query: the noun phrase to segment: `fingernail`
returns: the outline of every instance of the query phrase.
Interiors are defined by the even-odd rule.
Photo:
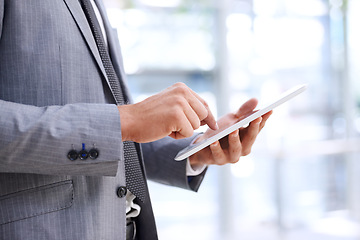
[[[215,142],[211,144],[213,147],[219,146],[218,145],[218,141]]]
[[[234,131],[232,134],[231,132],[232,137],[238,137],[239,130]]]

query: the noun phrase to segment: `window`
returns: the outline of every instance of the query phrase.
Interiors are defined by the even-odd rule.
[[[124,57],[125,68],[134,99],[138,101],[167,87],[176,82],[185,82],[207,100],[215,113],[220,116],[228,111],[232,111],[249,98],[256,97],[262,102],[297,84],[309,83],[308,91],[277,109],[258,138],[251,155],[241,158],[237,164],[221,167],[210,167],[198,194],[151,183],[150,187],[160,239],[240,239],[244,240],[283,239],[359,239],[360,192],[357,188],[360,178],[359,150],[360,138],[360,84],[358,80],[360,57],[359,32],[358,28],[360,4],[354,0],[225,0],[221,1],[207,0],[129,0],[125,1],[107,0],[109,16],[113,26],[117,28]]]

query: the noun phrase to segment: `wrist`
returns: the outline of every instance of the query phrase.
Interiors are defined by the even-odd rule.
[[[119,111],[121,128],[121,133],[122,141],[129,141],[133,138],[131,138],[132,134],[131,135],[131,130],[134,129],[133,126],[131,126],[134,122],[131,113],[130,105],[118,105],[117,107]]]
[[[201,161],[201,156],[199,156],[201,151],[200,151],[188,157],[188,163],[191,168],[195,169],[199,167],[200,166],[204,165]],[[200,141],[203,134],[202,133],[193,139],[193,141],[189,144],[191,145],[195,144]]]
[[[185,160],[187,161],[186,170],[186,175],[189,176],[195,176],[199,175],[206,169],[207,165],[205,164],[200,164],[192,165],[191,166],[190,161],[189,159]]]

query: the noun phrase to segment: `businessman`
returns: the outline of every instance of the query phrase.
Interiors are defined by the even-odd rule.
[[[239,157],[249,153],[256,137],[270,115],[265,115],[255,120],[246,128],[235,131],[227,137],[183,161],[177,162],[173,160],[178,151],[195,141],[199,141],[218,128],[237,121],[254,110],[257,103],[255,99],[248,100],[236,113],[230,113],[216,122],[205,101],[185,85],[178,83],[139,103],[132,103],[123,72],[121,55],[116,34],[110,26],[101,0],[0,0],[0,239],[12,240],[23,239],[45,240],[54,239],[114,240],[119,239],[157,240],[156,228],[146,181],[150,179],[166,184],[197,191],[206,172],[206,166],[213,164],[221,165],[238,161]],[[194,129],[206,123],[210,129],[202,135],[193,134]]]

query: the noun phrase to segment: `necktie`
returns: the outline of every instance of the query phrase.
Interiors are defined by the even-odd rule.
[[[127,103],[123,93],[121,89],[120,82],[112,64],[102,33],[99,23],[98,23],[96,15],[92,6],[90,0],[79,0],[88,21],[98,48],[99,53],[107,75],[110,85],[112,91],[115,98],[117,104],[120,105]],[[136,148],[135,143],[130,141],[123,142],[124,150],[125,166],[126,184],[128,189],[132,193],[140,200],[144,203],[146,196],[146,186],[145,181],[141,167],[140,168],[139,157]]]

